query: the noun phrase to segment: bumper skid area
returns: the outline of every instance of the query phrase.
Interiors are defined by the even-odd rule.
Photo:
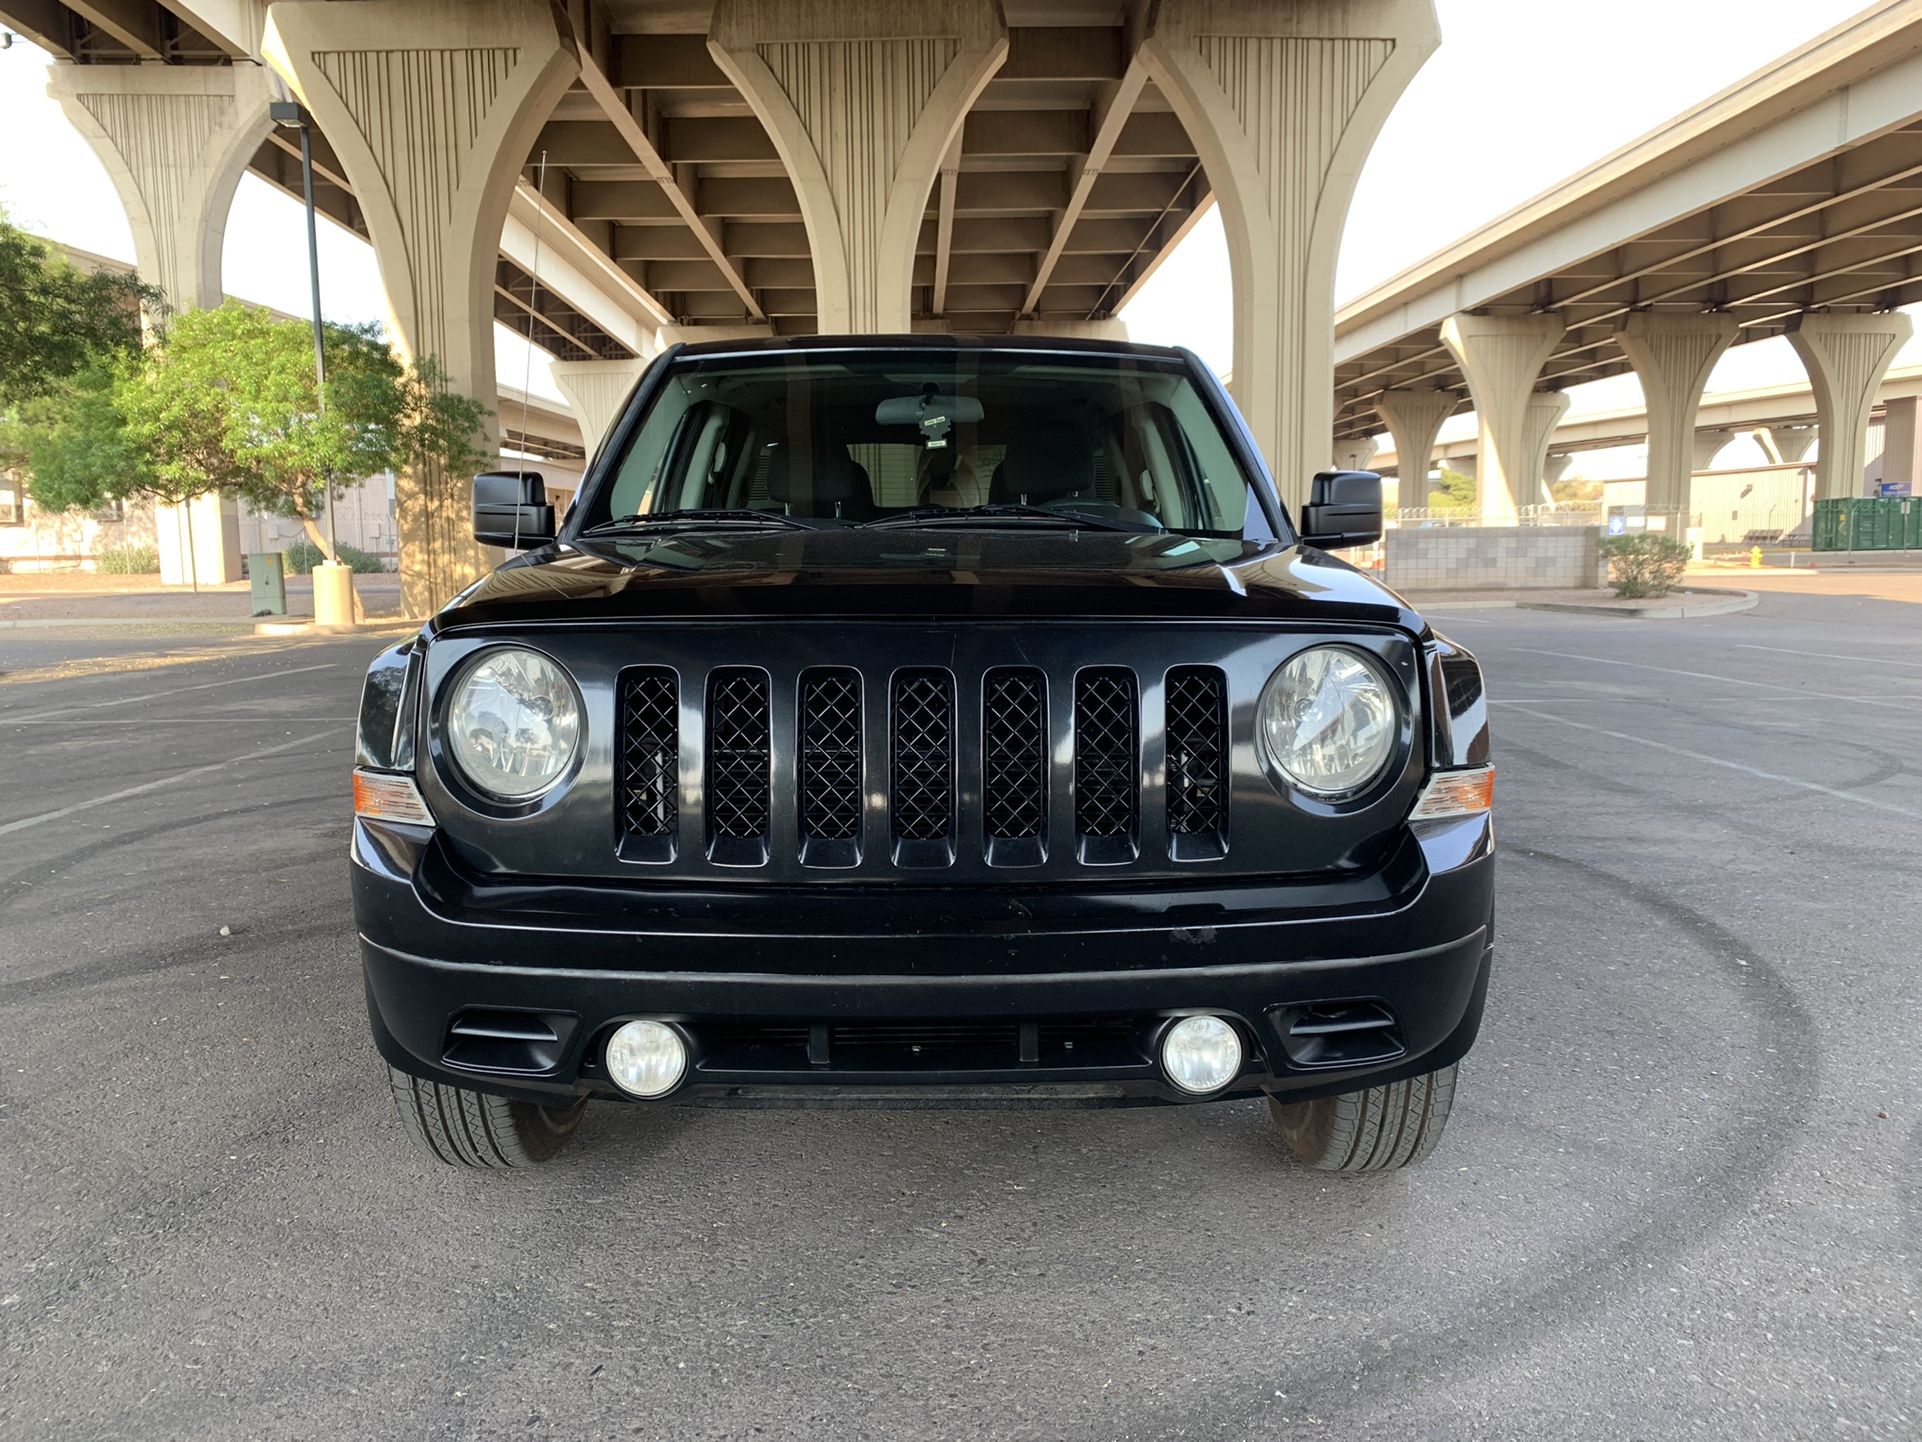
[[[899,898],[849,899],[834,934],[690,934],[610,926],[608,916],[488,912],[473,895],[450,899],[430,837],[356,826],[354,884],[369,1011],[378,1048],[397,1069],[428,1079],[549,1105],[585,1094],[624,1099],[599,1067],[600,1045],[618,1023],[642,1015],[675,1023],[691,1043],[691,1075],[669,1102],[737,1106],[1132,1105],[1195,1101],[1165,1081],[1154,1058],[1159,1031],[1183,1013],[1222,1014],[1241,1031],[1247,1060],[1237,1081],[1207,1099],[1264,1092],[1302,1100],[1427,1072],[1460,1059],[1475,1039],[1488,977],[1493,858],[1485,820],[1409,839],[1414,864],[1384,904],[1291,911],[1277,888],[1255,888],[1204,926],[1154,924],[1152,899],[1129,898],[1130,919],[1095,905],[1077,924],[1053,917],[982,933],[955,927],[902,937]],[[461,1036],[496,1037],[478,1051]]]

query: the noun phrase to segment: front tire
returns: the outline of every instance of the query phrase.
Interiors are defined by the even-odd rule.
[[[419,1147],[444,1164],[481,1169],[515,1169],[534,1165],[556,1156],[578,1128],[587,1102],[584,1097],[567,1107],[551,1107],[504,1099],[469,1089],[427,1081],[389,1066],[390,1087],[401,1122]]]
[[[1275,1131],[1296,1158],[1319,1169],[1347,1173],[1394,1170],[1425,1160],[1439,1142],[1451,1109],[1457,1074],[1455,1064],[1436,1071],[1397,1082],[1303,1102],[1286,1103],[1272,1096],[1268,1098]]]

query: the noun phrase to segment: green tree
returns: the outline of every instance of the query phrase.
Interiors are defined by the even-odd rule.
[[[160,292],[129,273],[81,271],[41,241],[14,226],[0,212],[0,471],[14,475],[27,467],[29,454],[66,416],[74,389],[102,391],[114,360],[137,354],[142,340],[141,309],[156,315],[162,312]]]
[[[116,364],[100,364],[75,379],[53,407],[45,397],[29,404],[32,408],[46,407],[51,413],[32,427],[26,442],[26,465],[31,478],[29,491],[36,503],[49,512],[98,507],[110,501],[154,493],[155,482],[145,453],[130,437],[114,390],[119,376],[132,368],[125,358]]]
[[[0,214],[0,410],[9,410],[56,391],[109,356],[136,351],[141,343],[141,308],[157,314],[161,306],[160,292],[131,273],[83,272]]]
[[[1479,504],[1478,485],[1475,477],[1444,466],[1440,471],[1436,490],[1429,496],[1431,508],[1444,511],[1464,512],[1476,510]]]
[[[215,396],[222,412],[220,444],[232,464],[228,487],[260,508],[298,519],[314,544],[333,557],[320,522],[329,503],[349,487],[395,464],[403,401],[403,370],[373,326],[327,325],[324,330],[328,374],[324,388],[316,380],[311,326],[230,299],[220,308],[191,312],[173,322],[158,357],[185,405],[202,395]]]

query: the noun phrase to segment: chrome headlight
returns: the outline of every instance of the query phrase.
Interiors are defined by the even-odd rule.
[[[1276,671],[1263,690],[1258,709],[1258,735],[1269,760],[1301,790],[1322,800],[1341,799],[1358,793],[1377,780],[1394,755],[1402,724],[1396,686],[1375,661],[1346,647],[1320,646],[1298,653]]]
[[[530,799],[551,788],[567,773],[579,743],[581,706],[572,681],[559,665],[537,652],[508,646],[487,651],[461,674],[445,712],[448,752],[465,778],[483,793],[509,801]]]

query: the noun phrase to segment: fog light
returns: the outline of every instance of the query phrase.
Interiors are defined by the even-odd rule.
[[[1166,1075],[1176,1087],[1193,1094],[1203,1094],[1219,1090],[1238,1076],[1243,1060],[1243,1045],[1235,1028],[1218,1016],[1197,1015],[1181,1019],[1165,1033],[1161,1046],[1161,1062]]]
[[[605,1048],[605,1064],[609,1075],[618,1086],[636,1097],[657,1098],[673,1091],[683,1079],[688,1063],[687,1047],[679,1032],[662,1022],[651,1020],[637,1020],[624,1023],[611,1036]]]

